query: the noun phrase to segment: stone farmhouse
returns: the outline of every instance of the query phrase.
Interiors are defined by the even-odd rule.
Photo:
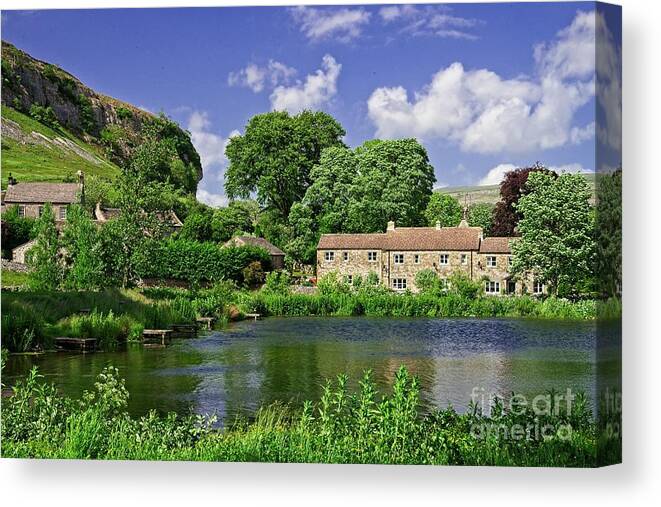
[[[376,274],[380,282],[393,290],[418,292],[415,282],[415,275],[422,270],[432,270],[445,280],[457,271],[463,272],[473,280],[484,282],[484,292],[488,295],[521,294],[541,294],[545,292],[545,286],[529,276],[522,280],[515,280],[509,273],[512,257],[511,243],[517,238],[505,237],[492,237],[484,238],[482,228],[468,226],[465,219],[456,227],[441,227],[439,223],[434,227],[396,227],[394,222],[389,222],[385,233],[356,234],[322,234],[317,247],[317,276],[321,277],[334,271],[351,284],[357,275],[365,279],[371,271]]]

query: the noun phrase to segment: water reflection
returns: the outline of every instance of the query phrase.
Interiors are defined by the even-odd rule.
[[[371,369],[380,388],[390,386],[401,363],[420,377],[423,403],[428,407],[452,405],[459,410],[465,409],[475,386],[489,394],[508,395],[512,391],[533,396],[552,388],[593,391],[595,380],[595,324],[580,322],[550,322],[525,320],[325,318],[272,318],[257,322],[247,321],[193,340],[178,340],[165,349],[144,349],[138,346],[121,351],[86,355],[60,353],[35,356],[11,356],[3,380],[9,386],[35,365],[64,392],[76,396],[93,386],[95,376],[108,363],[118,367],[131,394],[130,411],[137,416],[150,410],[205,413],[215,413],[226,421],[238,415],[251,415],[260,406],[278,401],[300,405],[303,400],[320,398],[323,381],[345,371],[350,377],[350,387],[355,388],[364,370]]]

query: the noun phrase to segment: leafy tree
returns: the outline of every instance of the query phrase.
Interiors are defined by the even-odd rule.
[[[10,255],[12,249],[34,238],[35,232],[35,219],[28,217],[20,217],[18,211],[18,205],[13,205],[8,207],[2,215],[2,249]]]
[[[592,276],[595,259],[594,220],[590,204],[590,191],[587,183],[581,175],[563,174],[557,177],[544,171],[533,171],[528,177],[525,194],[520,197],[515,210],[522,215],[517,227],[522,237],[513,244],[513,263],[511,271],[515,276],[530,272],[538,279],[548,285],[550,293],[565,296],[575,294],[586,279]]]
[[[262,291],[275,294],[280,294],[285,295],[290,293],[291,279],[289,275],[286,271],[271,271],[266,276],[266,280],[264,286],[262,287]]]
[[[28,277],[28,286],[33,290],[54,290],[58,288],[63,278],[63,268],[59,257],[60,244],[56,227],[54,213],[50,203],[45,203],[42,215],[35,222],[36,236],[36,244],[27,252],[26,259],[27,263],[31,270]]]
[[[103,258],[101,249],[102,244],[98,229],[89,215],[81,206],[73,205],[68,208],[66,222],[62,234],[62,243],[65,253],[66,270],[64,277],[64,287],[68,289],[81,290],[90,290],[102,287],[105,283]]]
[[[596,219],[597,241],[597,274],[601,293],[608,296],[617,294],[622,282],[622,170],[618,169],[611,174],[597,174],[597,190]]]
[[[259,205],[254,200],[238,200],[236,201],[231,201],[227,207],[219,208],[214,211],[211,223],[211,233],[213,241],[220,242],[224,242],[239,234],[250,234],[254,232],[256,224],[259,218]]]
[[[265,275],[260,261],[253,261],[244,268],[242,272],[244,283],[248,288],[253,288],[263,283]]]
[[[56,130],[60,129],[60,125],[54,112],[51,106],[44,107],[37,104],[32,104],[30,108],[30,116],[39,122]]]
[[[415,285],[421,292],[431,294],[438,294],[445,288],[445,284],[434,270],[430,269],[424,269],[415,274]]]
[[[442,227],[453,227],[459,224],[463,215],[463,210],[461,205],[457,199],[452,196],[438,192],[433,192],[424,213],[428,226],[435,226],[438,221]]]
[[[547,169],[539,162],[530,167],[515,169],[505,174],[500,186],[500,190],[501,200],[497,203],[492,216],[492,223],[491,234],[494,236],[511,236],[515,235],[515,230],[522,214],[515,208],[521,196],[528,191],[526,185],[530,172],[541,172],[555,176],[557,176],[556,173]]]
[[[302,199],[310,183],[310,172],[313,166],[318,163],[324,148],[343,145],[341,138],[345,135],[345,131],[337,121],[328,114],[321,112],[304,111],[297,115],[291,116],[286,112],[272,112],[254,116],[247,125],[244,134],[231,138],[226,149],[226,154],[230,163],[225,175],[225,191],[230,198],[240,197],[247,198],[255,191],[257,200],[262,206],[275,210],[282,221],[286,219],[293,204]]]
[[[324,150],[320,162],[311,172],[312,182],[300,204],[293,206],[289,218],[291,236],[285,251],[301,262],[313,263],[315,246],[321,233],[354,232],[376,232],[385,230],[388,221],[393,220],[402,226],[419,226],[426,222],[424,213],[431,194],[435,178],[425,150],[415,139],[398,140],[372,140],[353,150],[342,147],[335,147]]]
[[[212,223],[214,215],[214,211],[209,207],[201,204],[188,214],[184,221],[178,237],[182,239],[197,241],[210,241],[212,237]]]
[[[474,227],[481,227],[485,236],[491,236],[492,216],[495,207],[487,203],[477,203],[470,206],[468,210],[468,225]]]

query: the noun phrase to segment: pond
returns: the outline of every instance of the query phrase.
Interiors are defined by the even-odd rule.
[[[194,339],[175,339],[168,348],[152,349],[134,345],[119,351],[90,354],[58,353],[10,356],[3,378],[4,385],[11,385],[34,365],[64,393],[78,397],[84,389],[92,389],[96,375],[109,363],[118,368],[130,393],[129,411],[139,416],[152,409],[184,413],[216,413],[220,420],[228,421],[239,415],[250,416],[261,406],[280,400],[298,406],[306,399],[316,400],[320,397],[324,380],[343,372],[350,376],[350,386],[355,387],[363,372],[370,368],[380,389],[391,385],[399,365],[405,365],[420,378],[422,400],[425,407],[444,407],[451,403],[457,410],[465,410],[473,394],[509,396],[513,392],[534,396],[552,389],[563,392],[568,388],[593,396],[596,374],[596,326],[594,322],[569,322],[504,319],[446,319],[340,318],[290,317],[240,322]]]

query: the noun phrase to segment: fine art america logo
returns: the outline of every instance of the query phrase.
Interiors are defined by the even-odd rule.
[[[495,413],[504,411],[514,416],[524,416],[531,411],[534,416],[533,420],[526,418],[524,423],[517,423],[511,418],[499,423],[497,418],[478,422],[471,425],[471,435],[478,440],[485,440],[491,438],[520,441],[524,440],[535,441],[555,438],[565,441],[571,440],[572,430],[571,424],[558,421],[555,417],[563,415],[567,419],[571,417],[573,405],[577,397],[569,387],[565,393],[552,393],[540,394],[530,398],[522,394],[512,394],[509,399],[498,396],[494,393],[487,393],[483,387],[474,387],[471,392],[471,404],[477,413],[494,415]]]

